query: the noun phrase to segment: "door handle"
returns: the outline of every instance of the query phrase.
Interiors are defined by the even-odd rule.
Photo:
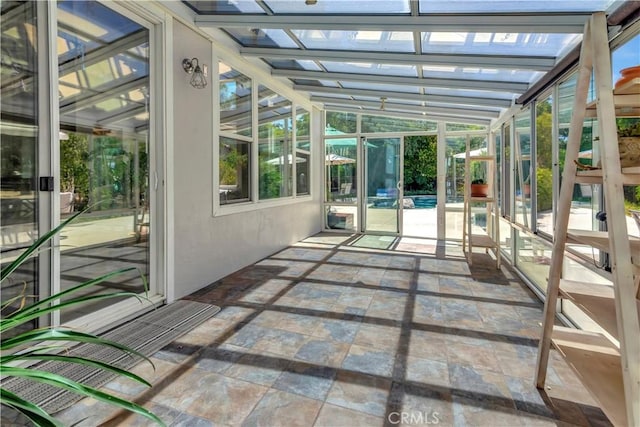
[[[153,183],[154,190],[157,190],[158,188],[158,175],[156,171],[155,170],[153,174],[154,180],[154,185]]]

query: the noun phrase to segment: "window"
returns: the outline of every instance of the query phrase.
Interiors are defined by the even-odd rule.
[[[221,204],[225,204],[250,200],[250,177],[249,173],[250,143],[241,140],[224,137],[220,137],[220,153],[219,168],[220,182],[219,195]]]
[[[531,114],[531,110],[528,108],[516,115],[515,120],[515,134],[514,147],[516,156],[515,169],[515,222],[530,228],[531,196]]]
[[[279,198],[292,196],[292,189],[293,163],[294,159],[292,145],[292,104],[288,99],[276,93],[267,87],[260,84],[259,88],[258,115],[259,126],[258,145],[258,176],[259,200]],[[300,161],[295,157],[296,162]]]
[[[296,115],[296,160],[295,164],[296,190],[296,195],[308,195],[310,192],[310,184],[309,182],[310,176],[310,114],[306,109],[298,108]]]
[[[219,94],[220,116],[219,163],[219,196],[221,205],[251,200],[251,179],[250,175],[252,131],[252,102],[251,98],[252,84],[250,78],[235,70],[223,62],[219,62]]]
[[[553,193],[552,166],[553,162],[552,157],[552,112],[553,98],[551,95],[536,103],[536,170],[535,174],[536,182],[536,214],[537,230],[551,235],[553,232],[552,203]]]
[[[219,93],[220,115],[220,131],[223,133],[232,133],[248,137],[252,137],[252,122],[251,83],[251,79],[220,61],[219,66]]]

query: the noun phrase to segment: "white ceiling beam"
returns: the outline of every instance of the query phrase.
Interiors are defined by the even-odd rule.
[[[497,13],[475,14],[433,14],[417,16],[397,15],[343,15],[306,15],[296,14],[270,15],[231,14],[219,15],[197,15],[194,22],[200,27],[227,28],[239,27],[248,28],[337,30],[354,31],[362,30],[381,31],[476,32],[494,33],[499,32],[522,33],[570,33],[581,34],[585,23],[591,13],[573,12],[569,13]]]
[[[498,118],[501,112],[499,111],[480,110],[474,109],[439,107],[423,107],[411,104],[393,103],[385,100],[385,110],[405,110],[413,112],[418,112],[428,114],[437,114],[461,116],[461,117],[468,116],[492,119]],[[381,101],[368,101],[347,99],[311,96],[311,102],[320,102],[324,104],[336,104],[375,109],[380,109]]]
[[[269,48],[239,48],[242,56],[276,59],[311,60],[343,62],[343,61],[382,64],[421,65],[466,66],[506,69],[516,69],[546,71],[550,70],[555,64],[555,58],[550,56],[500,55],[454,54],[426,54],[350,51],[328,50],[312,50]]]
[[[350,112],[358,114],[377,115],[387,117],[397,117],[403,119],[425,120],[440,121],[474,124],[485,125],[490,125],[492,121],[487,119],[478,118],[467,116],[453,116],[434,114],[417,114],[412,112],[394,111],[390,111],[375,109],[370,110],[354,108],[348,106],[336,105],[325,105],[325,109],[329,111],[335,111]]]
[[[401,99],[425,102],[428,104],[431,102],[470,105],[486,106],[498,108],[509,108],[512,104],[512,99],[470,97],[460,96],[436,95],[388,91],[382,91],[363,89],[340,88],[336,87],[305,85],[294,85],[293,88],[299,91],[304,91],[316,93],[326,93],[355,96],[361,96],[378,98],[382,96],[392,99]]]
[[[424,78],[397,76],[380,75],[349,73],[322,72],[316,71],[291,70],[273,69],[271,74],[275,76],[299,79],[341,81],[348,81],[372,83],[388,84],[421,87],[436,87],[481,90],[486,90],[508,92],[519,94],[524,93],[529,87],[528,83],[500,81],[445,78]]]

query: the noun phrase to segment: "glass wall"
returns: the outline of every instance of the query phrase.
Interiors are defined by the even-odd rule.
[[[510,219],[512,214],[511,202],[512,198],[511,186],[511,173],[512,169],[511,162],[511,142],[512,138],[511,131],[511,124],[507,123],[504,127],[503,134],[503,155],[501,171],[502,171],[502,199],[501,212],[503,217]]]
[[[37,190],[38,141],[40,120],[38,116],[38,79],[39,71],[37,57],[38,40],[41,36],[36,25],[36,3],[4,1],[1,5],[2,29],[1,35],[2,55],[2,95],[0,99],[1,120],[0,131],[0,202],[1,262],[3,268],[39,237],[37,218],[38,205]],[[36,296],[40,294],[37,283],[37,258],[25,263],[2,284],[2,300],[7,301],[22,294]],[[16,300],[13,304],[3,309],[3,315],[18,308],[20,300]],[[24,327],[32,328],[37,325],[34,320]]]
[[[515,171],[514,180],[515,202],[515,222],[522,225],[527,228],[530,228],[531,197],[531,170],[532,152],[531,129],[531,112],[530,108],[526,108],[515,116],[515,138],[514,142],[515,158]]]
[[[553,96],[549,95],[542,100],[536,103],[536,163],[535,172],[536,196],[536,231],[545,233],[549,235],[553,234],[553,214],[552,210],[553,204],[553,169],[552,140]]]

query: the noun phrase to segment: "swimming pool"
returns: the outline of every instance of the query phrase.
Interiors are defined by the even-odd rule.
[[[414,209],[431,209],[436,207],[437,200],[435,195],[417,195],[415,196],[405,196],[405,199],[413,199]]]

